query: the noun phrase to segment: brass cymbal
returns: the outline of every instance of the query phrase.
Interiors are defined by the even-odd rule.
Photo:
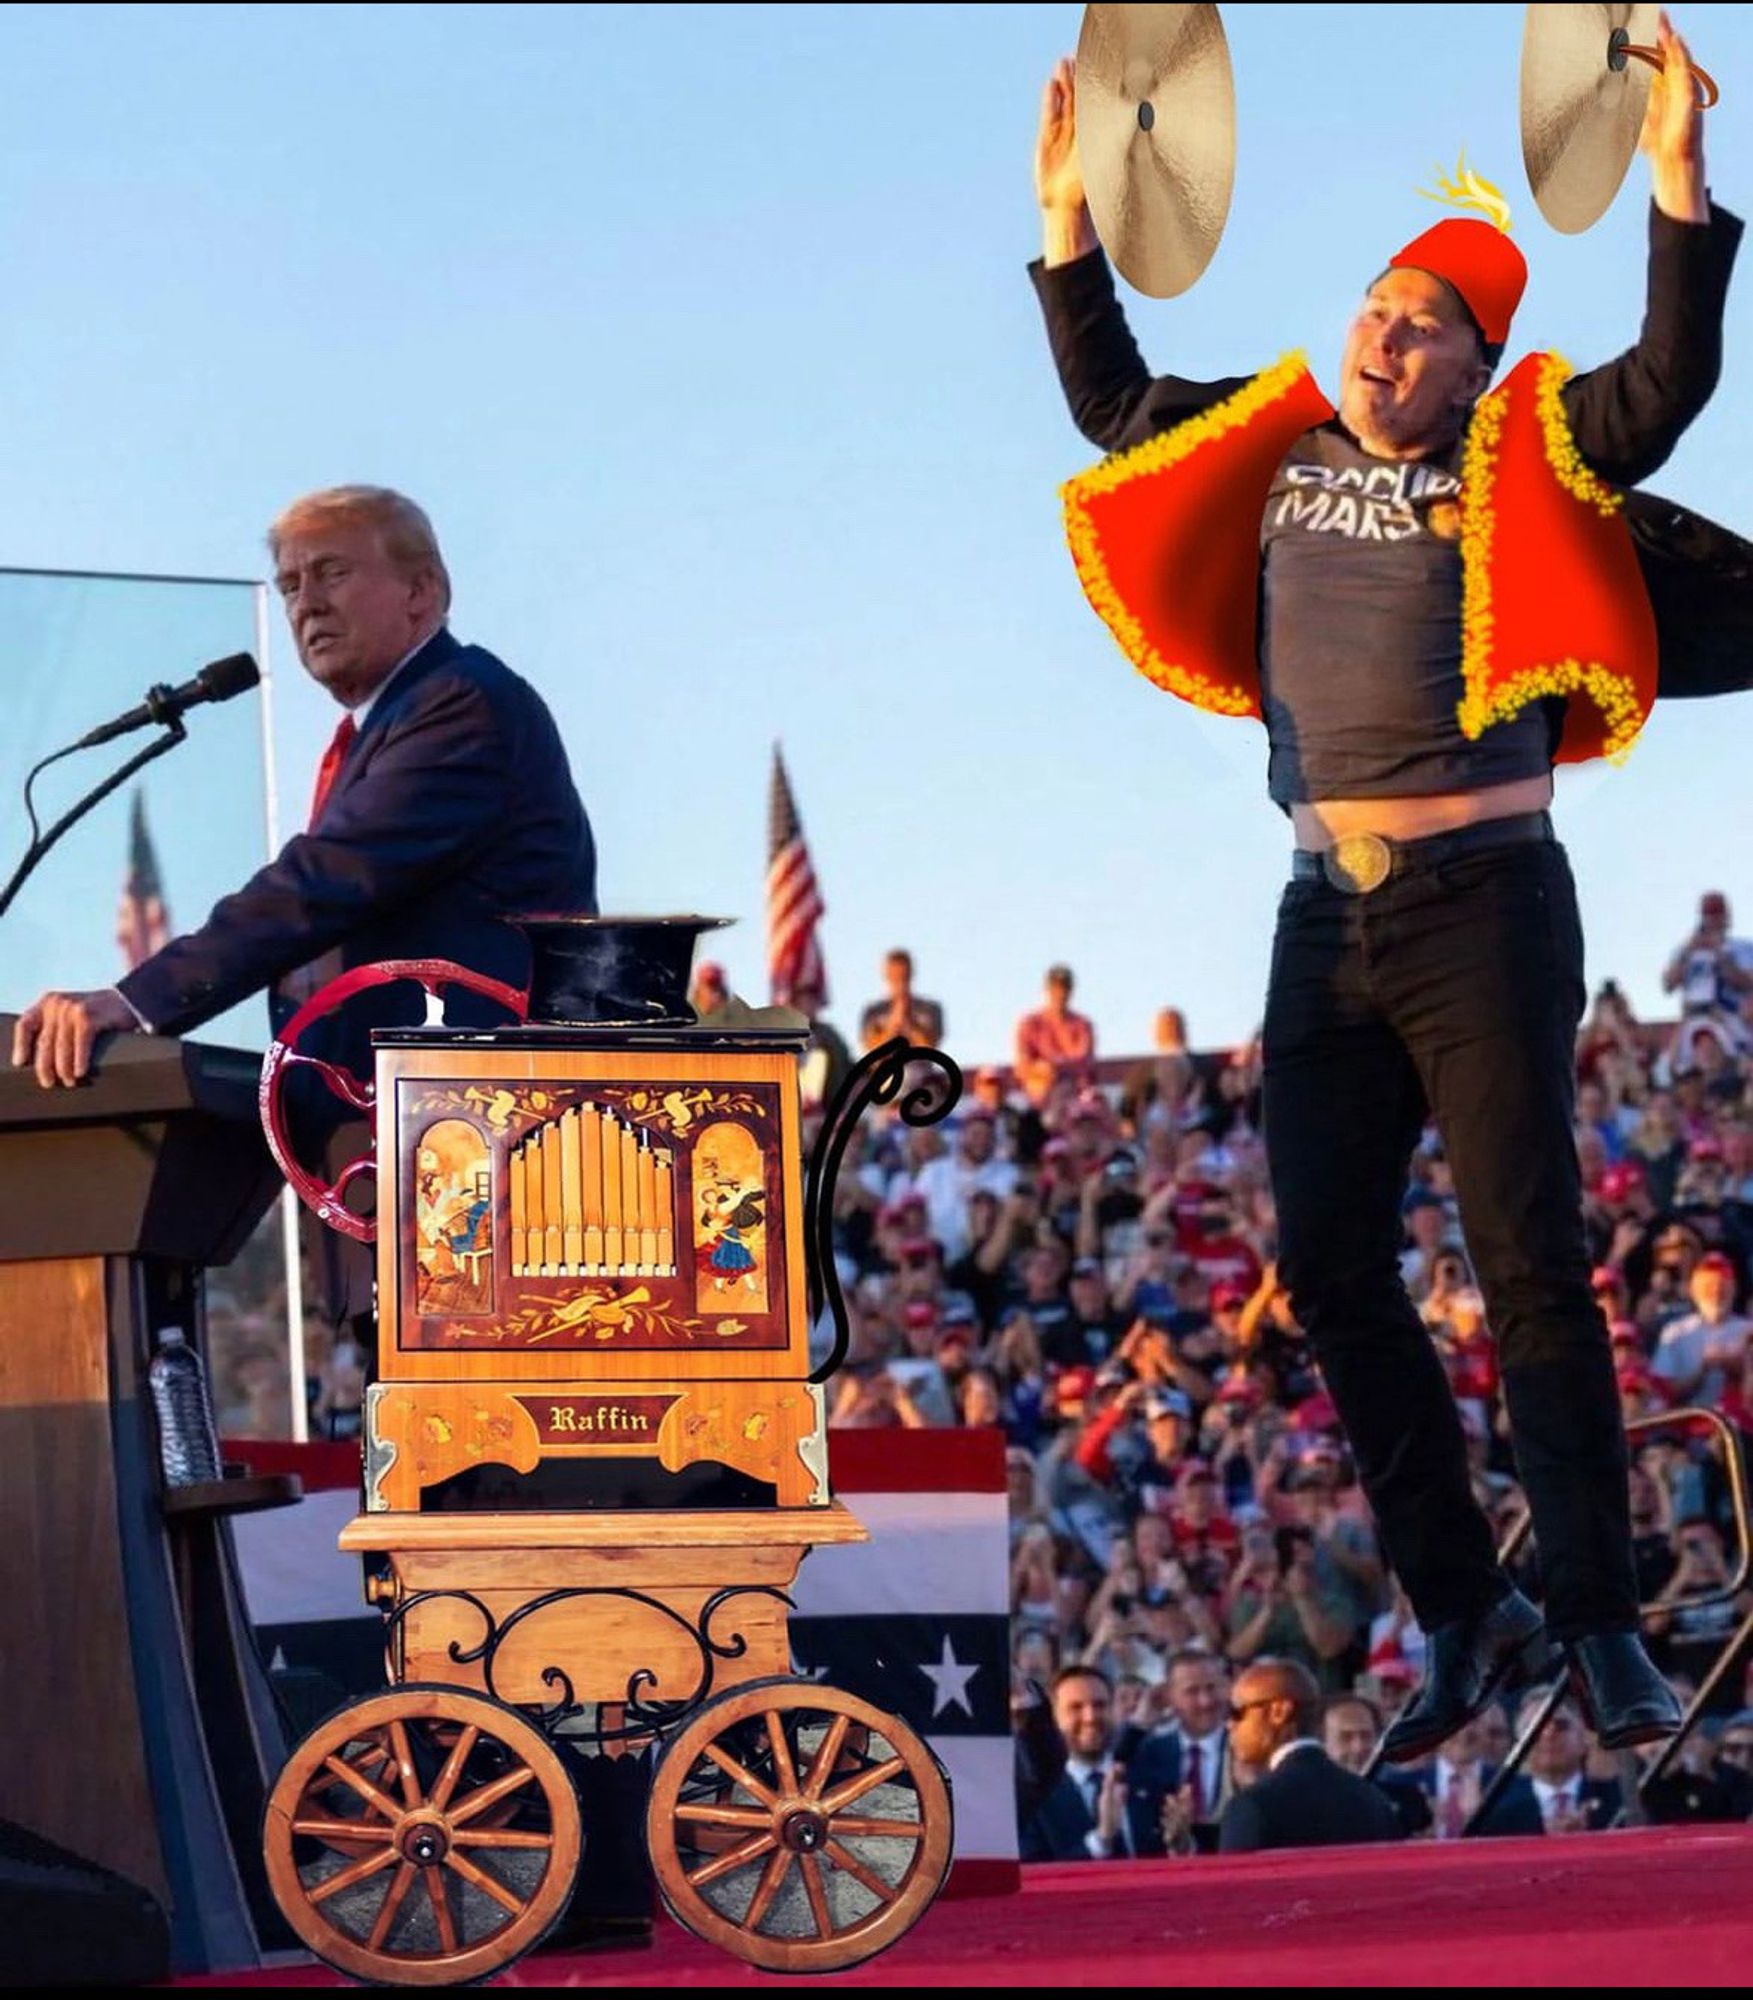
[[[1539,4],[1527,6],[1520,74],[1521,129],[1525,167],[1536,202],[1549,224],[1563,233],[1579,233],[1594,225],[1614,200],[1635,155],[1653,74],[1643,61],[1628,61],[1615,42],[1654,43],[1660,10],[1655,4]]]
[[[1152,297],[1167,298],[1188,290],[1204,272],[1220,240],[1230,205],[1235,163],[1235,99],[1228,47],[1216,5],[1087,5],[1076,57],[1076,129],[1080,164],[1096,232],[1116,267],[1135,288]]]

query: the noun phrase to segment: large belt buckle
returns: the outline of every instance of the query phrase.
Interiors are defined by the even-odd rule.
[[[1387,839],[1372,833],[1357,833],[1342,837],[1323,852],[1323,865],[1328,881],[1336,888],[1348,894],[1365,895],[1377,889],[1388,877],[1392,864],[1392,853]]]

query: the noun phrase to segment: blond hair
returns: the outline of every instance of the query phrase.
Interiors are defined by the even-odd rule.
[[[350,484],[319,490],[300,497],[286,507],[269,527],[266,539],[270,554],[277,564],[282,538],[298,529],[318,522],[339,520],[361,522],[377,528],[386,555],[399,569],[410,575],[427,568],[435,570],[441,582],[444,608],[449,610],[452,585],[429,517],[417,503],[392,489],[362,484]]]

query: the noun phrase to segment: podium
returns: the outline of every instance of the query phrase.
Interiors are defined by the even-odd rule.
[[[95,1075],[77,1088],[43,1090],[29,1071],[0,1070],[0,1816],[151,1891],[169,1912],[177,1970],[249,1967],[271,1947],[289,1943],[262,1878],[259,1832],[263,1795],[286,1750],[236,1582],[228,1515],[298,1498],[296,1481],[230,1478],[205,1487],[166,1489],[147,1377],[154,1336],[173,1326],[205,1353],[204,1270],[233,1258],[281,1188],[256,1116],[257,1056],[152,1037],[121,1037],[104,1047]],[[0,1046],[9,1052],[13,1017],[0,1015]]]

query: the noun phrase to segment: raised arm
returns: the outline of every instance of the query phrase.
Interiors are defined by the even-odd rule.
[[[1243,377],[1204,383],[1150,375],[1130,332],[1091,218],[1076,149],[1075,67],[1070,58],[1060,60],[1045,89],[1035,155],[1035,185],[1043,222],[1043,256],[1029,267],[1045,317],[1051,350],[1074,422],[1091,442],[1106,450],[1119,450],[1204,410],[1242,386]]]
[[[1650,162],[1652,190],[1646,310],[1637,342],[1617,358],[1566,383],[1563,395],[1576,444],[1589,466],[1616,485],[1631,486],[1658,470],[1712,394],[1721,371],[1723,305],[1743,225],[1709,200],[1705,175],[1703,124],[1686,46],[1663,16],[1658,37],[1664,65],[1653,79],[1640,145]]]

